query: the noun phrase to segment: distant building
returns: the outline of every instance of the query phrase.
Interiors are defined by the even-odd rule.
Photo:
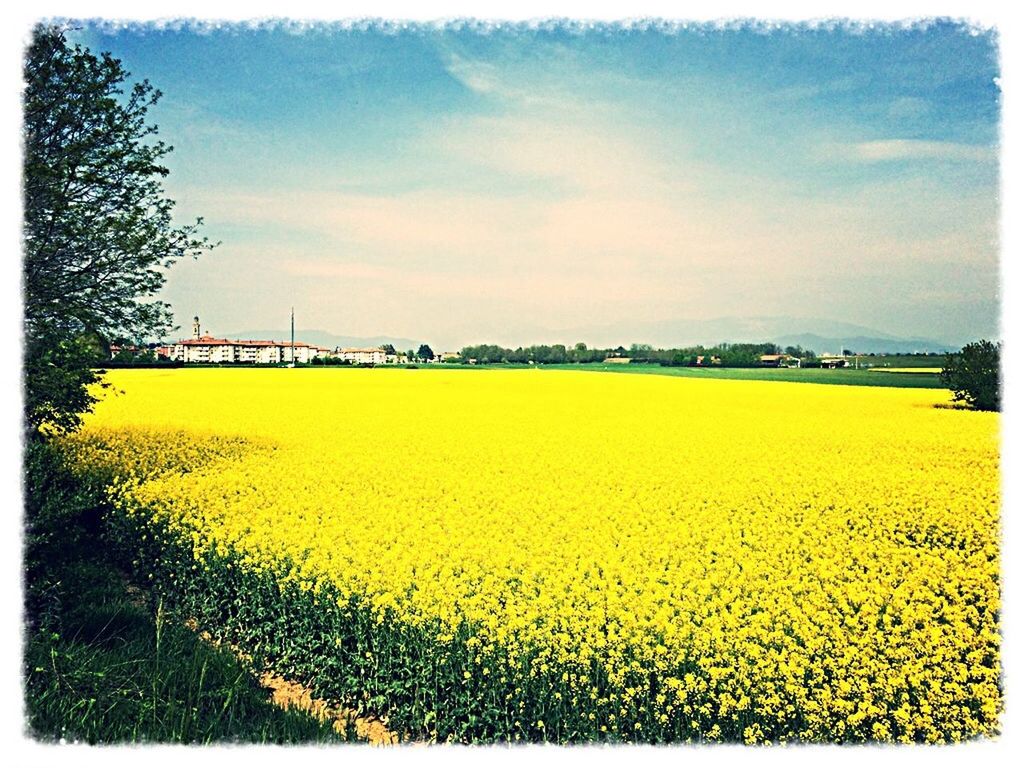
[[[184,363],[204,363],[208,364],[227,363],[272,364],[292,362],[293,348],[291,342],[264,340],[242,340],[220,339],[205,334],[196,338],[180,340],[171,347],[168,355],[171,360],[179,360]],[[315,359],[326,357],[329,353],[328,349],[300,342],[294,342],[294,362],[308,363]]]
[[[607,364],[628,364],[631,362],[631,358],[625,357],[609,357],[605,358],[603,362]]]
[[[326,348],[299,342],[295,342],[294,347],[294,362],[301,363],[307,363],[311,362],[315,359],[322,359],[330,356],[330,350]],[[281,357],[283,362],[293,362],[292,357],[292,345],[287,342],[271,342],[271,344],[279,345]]]
[[[844,368],[849,366],[849,362],[845,357],[837,356],[822,356],[819,360],[822,368]]]
[[[792,355],[784,354],[768,354],[760,356],[760,365],[764,367],[777,367],[796,368],[800,367],[800,360]]]
[[[359,364],[382,365],[388,362],[388,355],[380,348],[337,348],[334,353],[334,356],[353,364]]]
[[[110,356],[112,359],[122,352],[136,353],[140,350],[134,345],[126,345],[124,346],[115,344],[111,344],[109,348],[110,352]]]

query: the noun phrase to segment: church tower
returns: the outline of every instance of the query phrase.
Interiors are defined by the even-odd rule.
[[[193,320],[193,339],[199,339],[201,335],[200,330],[200,326],[199,317],[195,316]]]

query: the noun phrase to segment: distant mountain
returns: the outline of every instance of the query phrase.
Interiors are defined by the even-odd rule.
[[[783,346],[798,345],[816,352],[837,352],[844,348],[860,352],[941,352],[959,349],[956,345],[914,337],[900,337],[873,328],[822,318],[777,316],[773,317],[730,317],[710,319],[680,319],[626,323],[598,327],[566,329],[557,334],[567,342],[582,341],[591,346],[600,347],[645,343],[664,348],[701,345],[708,346],[719,343],[770,342]]]
[[[383,336],[365,337],[356,337],[337,335],[321,330],[296,330],[295,339],[302,342],[333,349],[337,347],[365,347],[370,348],[391,344],[396,350],[403,351],[410,349],[417,350],[422,342],[404,338]],[[290,340],[291,330],[244,330],[224,334],[224,338],[235,339],[241,339]]]
[[[582,341],[594,348],[628,346],[633,343],[644,343],[663,348],[703,345],[710,346],[721,342],[740,343],[772,342],[781,346],[799,346],[820,353],[837,353],[846,348],[860,353],[935,352],[956,351],[960,346],[916,337],[900,337],[873,328],[822,318],[776,316],[772,317],[732,317],[709,319],[623,322],[604,326],[581,327],[551,331],[526,332],[514,339],[494,340],[487,332],[456,346],[432,345],[434,349],[458,349],[469,344],[498,343],[509,347],[561,343],[569,345]],[[337,335],[321,330],[296,330],[296,340],[325,347],[376,347],[389,343],[399,350],[418,349],[422,342],[406,338],[385,336],[359,337]],[[225,334],[227,338],[288,340],[291,335],[289,330],[244,330]]]
[[[796,346],[811,350],[819,354],[830,353],[841,353],[842,349],[849,349],[856,353],[878,353],[883,354],[906,353],[941,353],[959,350],[956,346],[923,339],[914,338],[902,339],[894,337],[883,337],[853,336],[840,338],[819,336],[815,334],[805,333],[774,338],[770,340],[783,347]]]

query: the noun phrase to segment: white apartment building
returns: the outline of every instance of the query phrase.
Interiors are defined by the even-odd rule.
[[[292,361],[293,348],[290,342],[258,340],[237,340],[219,339],[205,335],[197,338],[181,340],[175,343],[170,350],[170,360],[180,360],[185,363],[229,363],[272,364]],[[308,363],[314,359],[326,357],[329,353],[328,349],[296,341],[294,345],[294,360],[299,363]]]
[[[354,364],[365,364],[382,365],[388,362],[388,356],[381,348],[336,348],[334,356]]]
[[[301,363],[308,363],[315,359],[321,359],[330,356],[331,351],[327,348],[296,342],[294,346],[294,362]],[[284,346],[279,347],[281,361],[288,362],[292,362],[292,345],[283,342]]]

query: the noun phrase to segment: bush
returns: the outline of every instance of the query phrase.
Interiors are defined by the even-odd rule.
[[[959,353],[947,354],[946,363],[940,374],[940,381],[954,393],[954,400],[964,402],[978,410],[999,411],[1001,398],[1000,387],[1000,355],[1001,345],[984,340],[965,345]]]

